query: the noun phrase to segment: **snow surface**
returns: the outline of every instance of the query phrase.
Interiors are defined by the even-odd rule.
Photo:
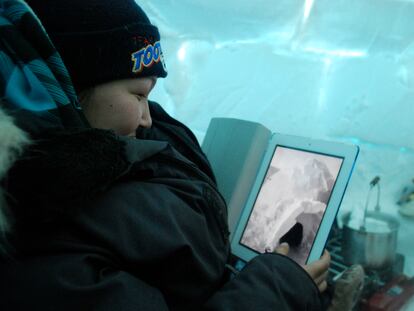
[[[401,223],[398,240],[398,251],[406,256],[405,274],[414,276],[414,255],[412,240],[414,233],[414,218],[403,218],[398,212],[397,201],[404,187],[409,185],[414,175],[414,106],[414,0],[211,0],[138,0],[140,4],[160,30],[169,76],[159,80],[151,98],[165,106],[167,111],[190,127],[202,142],[211,117],[233,117],[259,122],[276,132],[358,144],[361,150],[357,165],[341,207],[339,218],[346,211],[364,207],[370,181],[378,174],[381,178],[381,206],[383,210],[398,217]]]

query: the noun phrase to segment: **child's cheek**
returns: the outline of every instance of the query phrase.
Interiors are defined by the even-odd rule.
[[[121,126],[123,129],[124,135],[128,135],[131,133],[135,132],[135,131],[138,127],[140,123],[141,117],[142,116],[141,105],[137,103],[136,99],[132,101],[127,102],[129,103],[128,104],[123,106],[123,110],[119,112],[123,115],[120,119],[121,123],[122,122]]]

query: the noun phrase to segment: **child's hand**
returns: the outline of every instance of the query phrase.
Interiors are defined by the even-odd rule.
[[[320,292],[324,292],[327,287],[327,281],[326,281],[328,274],[328,269],[330,265],[331,258],[329,252],[325,250],[323,256],[318,260],[310,264],[306,265],[302,265],[303,269],[308,273],[313,280],[317,286]],[[288,255],[289,251],[289,245],[286,243],[281,243],[275,250],[276,253],[284,255]]]
[[[324,292],[327,288],[327,282],[326,280],[328,275],[328,271],[330,264],[331,258],[329,252],[325,250],[323,256],[318,260],[310,264],[302,266],[306,272],[310,275],[319,289],[320,292]]]

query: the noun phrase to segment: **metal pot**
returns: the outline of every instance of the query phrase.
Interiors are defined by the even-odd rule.
[[[395,257],[397,241],[397,234],[399,226],[399,222],[393,217],[381,212],[376,211],[374,212],[366,212],[365,217],[366,221],[378,222],[385,223],[389,230],[380,230],[374,226],[362,226],[357,228],[350,226],[351,214],[346,214],[343,220],[343,243],[342,250],[345,263],[350,265],[358,263],[362,265],[366,268],[372,268],[377,269],[382,268],[393,263]]]

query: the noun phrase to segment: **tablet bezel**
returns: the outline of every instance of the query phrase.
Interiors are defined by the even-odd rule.
[[[280,134],[274,134],[271,139],[268,147],[263,158],[262,163],[257,175],[253,186],[238,221],[231,243],[232,249],[232,253],[244,261],[249,261],[260,253],[255,251],[240,243],[241,238],[253,208],[274,154],[277,147],[282,147],[320,154],[329,156],[342,158],[343,160],[339,173],[333,188],[322,220],[306,263],[307,264],[319,259],[323,252],[330,231],[340,206],[352,173],[359,151],[359,147],[355,145],[350,145],[337,142],[318,140],[302,137]]]

